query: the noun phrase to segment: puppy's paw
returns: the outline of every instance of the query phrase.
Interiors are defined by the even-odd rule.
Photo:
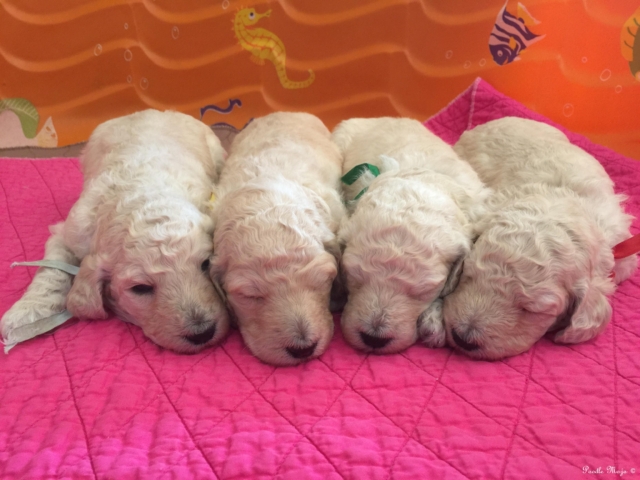
[[[631,256],[617,260],[615,264],[613,272],[615,276],[613,281],[617,284],[620,284],[631,276],[636,270],[638,266],[638,259],[636,255]]]
[[[443,300],[438,298],[422,313],[418,320],[418,337],[425,345],[431,348],[440,348],[445,346],[446,342],[446,332],[444,327],[443,314]]]
[[[0,325],[3,337],[7,338],[11,332],[18,328],[35,323],[50,316],[55,315],[65,310],[65,300],[64,296],[51,295],[49,298],[33,298],[29,296],[21,299],[7,311],[0,321]]]

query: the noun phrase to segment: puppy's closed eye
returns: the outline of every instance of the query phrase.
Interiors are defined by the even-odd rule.
[[[561,313],[560,308],[561,300],[554,295],[541,295],[535,299],[518,303],[518,307],[522,312],[526,313],[542,315],[551,315],[556,316]]]
[[[206,273],[209,271],[210,265],[210,260],[208,259],[204,260],[201,265],[201,270]]]
[[[154,287],[150,285],[144,284],[137,284],[130,288],[130,291],[139,296],[143,296],[150,295],[154,293]]]
[[[253,280],[248,278],[243,275],[237,275],[231,277],[225,285],[226,290],[230,298],[238,302],[241,302],[247,304],[253,304],[261,302],[264,300],[266,292],[256,284]]]
[[[265,297],[261,294],[253,293],[248,294],[240,292],[234,292],[233,294],[236,299],[237,299],[244,302],[249,302],[258,303],[263,301]]]

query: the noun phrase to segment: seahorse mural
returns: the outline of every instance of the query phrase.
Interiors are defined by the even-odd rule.
[[[37,128],[40,118],[36,108],[28,100],[21,98],[0,99],[0,148],[6,148],[30,146],[49,147],[57,147],[58,143],[57,133],[50,116],[39,132],[37,132]]]
[[[239,11],[236,15],[234,21],[234,31],[241,47],[253,54],[250,58],[253,62],[259,65],[264,65],[266,60],[270,61],[274,64],[279,79],[283,87],[289,89],[294,89],[305,88],[312,84],[315,78],[315,73],[309,69],[309,77],[303,81],[292,81],[287,77],[285,65],[286,61],[286,52],[282,41],[273,33],[263,28],[252,28],[261,18],[270,16],[271,10],[261,14],[257,13],[254,8],[247,8]]]

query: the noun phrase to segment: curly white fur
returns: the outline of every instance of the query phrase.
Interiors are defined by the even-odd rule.
[[[488,203],[489,213],[478,226],[479,237],[465,263],[458,289],[444,300],[444,313],[448,342],[473,358],[496,359],[525,352],[548,331],[554,331],[556,342],[575,343],[587,341],[603,331],[610,319],[611,309],[607,298],[616,288],[609,275],[614,270],[616,282],[620,282],[631,276],[637,265],[636,255],[614,262],[612,247],[630,236],[631,217],[623,212],[621,204],[625,197],[614,194],[613,183],[597,160],[569,142],[565,135],[553,127],[530,120],[509,117],[491,122],[464,133],[455,147],[460,156],[470,162],[487,185],[496,190],[496,194]]]
[[[329,309],[330,291],[337,272],[339,250],[336,243],[335,234],[344,212],[339,191],[341,157],[326,128],[318,118],[305,113],[275,113],[254,121],[234,139],[218,188],[219,201],[215,210],[216,226],[211,276],[222,283],[237,318],[240,331],[246,344],[253,354],[265,362],[278,365],[288,365],[322,355],[333,335],[333,320]]]
[[[213,184],[217,179],[225,154],[218,139],[206,125],[184,114],[148,110],[105,122],[96,128],[81,156],[84,176],[83,190],[65,222],[54,227],[46,248],[45,259],[57,259],[80,266],[80,270],[73,282],[67,273],[40,267],[26,293],[2,318],[3,331],[46,317],[66,308],[79,318],[105,318],[109,309],[124,320],[140,326],[146,335],[158,345],[181,352],[194,352],[223,338],[228,330],[228,314],[206,271],[211,253],[213,228],[208,205]]]
[[[368,190],[359,200],[353,214],[341,229],[340,237],[345,246],[342,263],[350,296],[342,316],[341,325],[346,340],[356,348],[377,353],[397,352],[407,348],[420,338],[429,346],[437,347],[445,344],[441,296],[447,295],[457,284],[459,262],[471,249],[472,225],[482,213],[482,203],[489,193],[470,166],[458,158],[453,149],[415,120],[398,118],[348,119],[337,126],[332,136],[344,154],[343,174],[362,163],[374,164],[384,172],[376,178],[370,177]],[[352,199],[365,184],[359,184],[355,189],[345,188],[347,198]]]

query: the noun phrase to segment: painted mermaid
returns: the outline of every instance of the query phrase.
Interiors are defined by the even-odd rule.
[[[252,54],[250,58],[253,62],[259,65],[264,65],[266,60],[270,61],[274,64],[279,79],[283,87],[289,89],[294,89],[305,88],[312,84],[315,78],[315,73],[309,69],[309,77],[303,81],[292,81],[287,76],[285,64],[286,62],[286,52],[282,41],[273,33],[263,28],[252,28],[261,18],[270,16],[271,10],[259,15],[254,8],[247,8],[239,11],[236,15],[234,21],[234,31],[242,48],[248,51]]]

